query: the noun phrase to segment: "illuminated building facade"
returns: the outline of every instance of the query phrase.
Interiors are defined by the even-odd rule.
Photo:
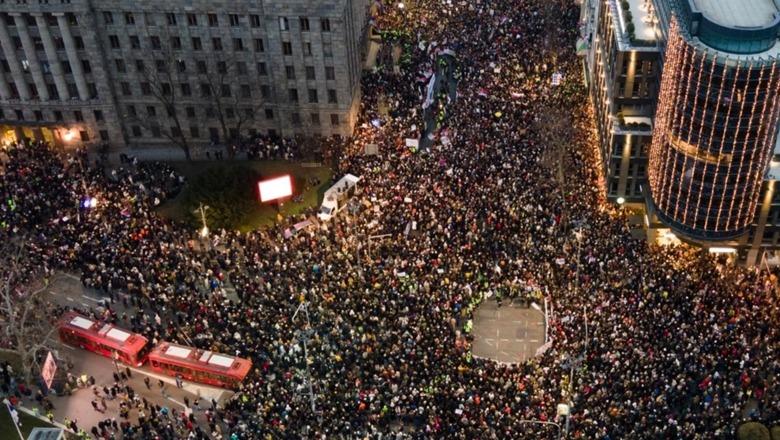
[[[594,109],[607,197],[611,200],[623,199],[630,202],[641,202],[647,175],[647,163],[652,137],[652,130],[660,73],[660,49],[653,4],[648,0],[591,0],[584,3],[582,16],[585,32],[582,36],[582,45],[588,48],[580,53],[585,56],[586,74]]]
[[[777,37],[780,26],[780,15],[773,2],[762,0],[742,1],[738,10],[723,7],[730,2],[711,0],[686,0],[678,3],[669,26],[663,74],[652,146],[649,159],[649,188],[656,215],[676,232],[689,239],[709,241],[732,240],[745,234],[753,224],[764,179],[776,141],[779,105],[780,79],[776,58],[780,53]]]

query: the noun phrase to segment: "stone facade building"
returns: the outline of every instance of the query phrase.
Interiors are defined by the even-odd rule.
[[[0,124],[4,141],[22,136],[75,145],[108,144],[114,148],[169,145],[185,139],[189,145],[207,144],[256,133],[284,135],[351,135],[360,101],[360,71],[367,25],[368,0],[182,0],[166,2],[151,0],[0,0]]]

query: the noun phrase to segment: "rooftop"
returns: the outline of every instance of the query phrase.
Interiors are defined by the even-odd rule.
[[[774,17],[779,11],[777,6],[773,0],[692,0],[696,8],[700,10],[707,18],[723,26],[735,28],[752,28],[768,26],[774,22]]]
[[[628,0],[629,8],[633,17],[633,21],[635,28],[635,34],[637,39],[641,40],[652,41],[656,40],[656,36],[655,29],[652,23],[654,16],[652,0]]]

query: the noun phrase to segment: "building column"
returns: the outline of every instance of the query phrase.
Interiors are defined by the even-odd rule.
[[[0,45],[1,45],[12,74],[13,79],[20,98],[23,100],[30,100],[30,95],[28,86],[25,80],[24,73],[21,68],[21,64],[16,55],[16,49],[12,41],[8,32],[6,21],[0,18]]]
[[[49,101],[49,94],[47,85],[44,78],[40,62],[37,56],[36,49],[29,34],[25,17],[20,13],[9,14],[14,17],[19,35],[27,60],[28,65],[32,75],[40,100],[45,101]]]
[[[48,24],[42,13],[32,13],[35,17],[36,21],[48,61],[54,80],[60,100],[67,100],[71,98],[68,89],[66,80],[63,71],[61,63],[58,57],[57,50],[48,28]]]
[[[11,99],[11,91],[6,78],[5,73],[0,67],[0,98],[7,101],[7,100]]]
[[[82,66],[75,44],[73,37],[70,30],[68,21],[64,13],[53,13],[57,18],[58,23],[64,43],[69,62],[77,87],[80,99],[86,102],[90,97]]]

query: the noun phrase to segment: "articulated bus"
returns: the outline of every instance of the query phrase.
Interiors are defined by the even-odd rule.
[[[64,343],[114,359],[131,366],[140,367],[148,360],[150,369],[169,376],[180,376],[185,379],[225,388],[236,389],[252,368],[251,360],[212,352],[165,342],[152,346],[145,337],[81,315],[75,312],[68,312],[59,320],[59,336]]]
[[[91,319],[74,312],[68,312],[61,319],[59,323],[59,333],[61,340],[65,343],[120,361],[125,364],[138,367],[143,365],[148,349],[147,339],[141,335],[132,333],[112,325]]]
[[[152,349],[148,355],[149,365],[155,371],[171,376],[180,375],[184,378],[192,381],[199,382],[226,388],[236,389],[250,371],[253,364],[250,360],[179,345],[168,342],[162,342]]]

